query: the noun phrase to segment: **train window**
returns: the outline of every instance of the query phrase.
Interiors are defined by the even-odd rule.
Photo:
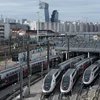
[[[91,70],[86,70],[84,75],[84,79],[86,82],[89,81],[90,76],[91,74]]]
[[[94,76],[96,76],[98,74],[99,70],[99,69],[94,72]]]
[[[55,74],[55,78],[57,76],[58,72]]]
[[[73,72],[72,76],[76,73],[74,72]]]
[[[69,86],[70,82],[70,77],[69,76],[65,76],[62,81],[62,84],[63,88],[66,87],[66,90]]]
[[[49,85],[51,85],[52,78],[53,77],[49,75],[45,78],[44,85],[44,86]]]
[[[94,71],[98,68],[96,67],[92,70]]]

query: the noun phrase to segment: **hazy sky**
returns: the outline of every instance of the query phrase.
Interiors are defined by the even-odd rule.
[[[65,21],[69,20],[73,21],[82,20],[80,21],[85,21],[87,19],[88,21],[99,22],[100,22],[100,0],[42,0],[44,1],[48,3],[49,3],[49,7],[50,15],[53,10],[58,10],[59,14],[59,16],[60,20]],[[2,17],[13,18],[19,19],[26,18],[29,20],[37,20],[38,3],[40,1],[36,0],[0,0],[0,14],[4,16]]]

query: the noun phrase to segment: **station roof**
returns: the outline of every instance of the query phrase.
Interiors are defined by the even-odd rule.
[[[91,36],[89,40],[89,38],[85,38],[81,37],[82,38],[78,37],[73,37],[75,38],[70,38],[69,41],[69,51],[78,52],[87,52],[100,53],[100,40],[95,40],[91,39]],[[68,49],[68,38],[64,39],[63,43],[61,42],[58,43],[60,44],[57,44],[55,48],[56,50],[67,51]]]

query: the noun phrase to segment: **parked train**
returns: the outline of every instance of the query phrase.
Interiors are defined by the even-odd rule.
[[[75,63],[79,61],[85,57],[82,55],[80,56],[75,57],[63,62],[58,65],[58,68],[54,69],[53,69],[45,76],[42,87],[42,91],[44,94],[48,94],[52,92],[54,89],[57,83],[61,78],[64,71],[65,72],[67,69],[68,71],[68,67],[69,68]]]
[[[88,66],[96,60],[96,57],[90,57],[92,58],[87,58],[82,60],[75,64],[74,65],[72,68],[68,69],[68,70],[63,76],[61,81],[60,88],[61,93],[64,93],[62,94],[71,92],[72,89],[77,79],[84,71]]]
[[[11,84],[18,81],[19,80],[20,70],[20,65],[16,66],[12,68],[7,69],[1,72],[0,73],[0,88],[5,86],[9,84]],[[31,74],[33,74],[37,72],[41,71],[41,68],[43,65],[43,69],[47,69],[47,58],[44,58],[40,59],[34,60],[30,62]],[[54,56],[50,56],[49,60],[50,66],[51,68],[52,66],[52,64],[53,62],[53,66],[55,66],[57,60],[58,63],[62,63],[61,62],[63,58],[64,57],[60,55],[56,55]],[[21,65],[23,69],[23,78],[27,77],[28,75],[28,68],[26,63],[25,63]]]
[[[57,82],[59,77],[60,77],[61,71],[62,70],[56,69],[52,69],[46,76],[44,80],[42,89],[43,93],[47,94],[51,92],[52,92],[55,87],[56,83]]]
[[[84,85],[90,85],[99,74],[100,72],[100,60],[97,61],[93,64],[88,67],[84,72],[82,80]]]

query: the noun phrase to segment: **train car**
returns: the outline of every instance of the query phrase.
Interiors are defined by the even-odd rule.
[[[17,65],[13,67],[5,70],[1,72],[0,73],[0,87],[4,87],[5,86],[13,83],[18,81],[19,80],[20,70],[20,65]],[[37,72],[41,71],[41,67],[43,67],[43,69],[47,69],[47,58],[43,58],[41,59],[36,59],[32,61],[30,61],[31,74],[33,74]],[[21,64],[21,65],[23,69],[23,78],[27,77],[28,75],[28,70],[27,63],[25,63]],[[58,58],[56,59],[60,59],[61,62],[62,56],[60,55],[56,55],[54,56],[50,56],[50,58],[49,59],[53,61],[54,61],[54,59]],[[56,62],[53,63],[55,64]],[[59,61],[58,63],[60,63]]]
[[[100,72],[100,60],[97,61],[86,69],[84,72],[82,80],[84,85],[90,85],[95,79],[99,74]]]
[[[71,69],[67,69],[69,70],[64,74],[62,79],[61,82],[60,89],[61,93],[69,93],[72,89],[72,88],[74,85],[78,77],[82,74],[83,74],[84,70],[88,67],[89,67],[89,66],[94,60],[95,59],[97,58],[95,57],[90,57],[92,58],[87,58],[80,61],[75,64],[74,65]]]
[[[60,70],[60,77],[58,77],[59,75],[55,78],[54,79],[52,78],[52,80],[54,80],[53,83],[50,83],[51,84],[51,89],[50,86],[47,86],[45,83],[46,82],[46,78],[48,80],[48,78],[50,78],[50,75],[52,73],[52,76],[54,76],[55,77],[56,70],[55,73],[53,71],[50,72],[50,74],[45,77],[45,81],[43,82],[42,91],[43,91],[43,93],[48,94],[48,93],[51,93],[53,90],[56,84],[56,81],[55,80],[57,80],[57,78],[59,78],[59,80],[61,79],[63,72],[64,72],[69,69],[68,68],[70,68],[73,64],[79,61],[85,57],[83,55],[75,57],[61,63],[57,67]],[[46,87],[48,88],[49,87],[49,90],[46,90]],[[53,69],[54,70],[54,69]],[[53,72],[53,73],[52,72]],[[54,74],[54,75],[53,75]]]
[[[0,79],[1,77],[0,81],[1,80],[0,84],[0,88],[5,86],[11,83],[13,83],[17,81],[18,79],[18,77],[19,73],[18,73],[20,69],[17,65],[16,67],[12,69],[12,68],[6,70],[2,72],[0,72]]]
[[[59,79],[61,72],[61,70],[57,69],[53,69],[45,76],[42,87],[42,91],[44,94],[48,94],[52,92],[54,89]]]
[[[87,67],[88,67],[97,60],[97,57],[91,57],[89,58],[83,59],[83,60],[75,64],[74,67],[78,69],[76,70],[79,70],[80,74],[84,74],[83,73]]]
[[[63,75],[60,86],[60,90],[62,94],[67,93],[69,93],[71,91],[74,84],[77,78],[77,70],[74,68],[70,68],[72,69],[68,69],[68,71]]]
[[[77,56],[63,62],[58,65],[61,70],[63,71],[67,71],[68,68],[72,67],[75,63],[80,61],[80,60],[84,59],[84,55],[79,55],[81,56]]]

